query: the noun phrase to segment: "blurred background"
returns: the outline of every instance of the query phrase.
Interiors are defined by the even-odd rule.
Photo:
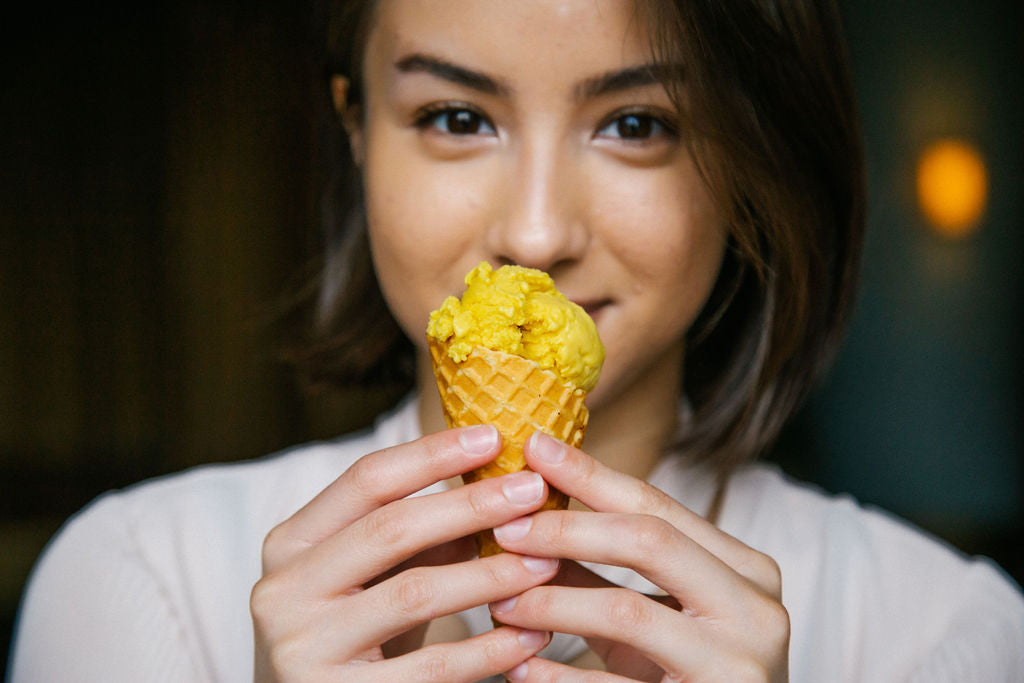
[[[327,170],[328,111],[321,84],[323,1],[231,3],[183,1],[85,9],[42,6],[0,27],[5,73],[0,99],[0,563],[0,653],[6,653],[19,596],[35,558],[65,518],[104,490],[202,463],[253,458],[308,439],[332,436],[362,425],[393,397],[304,390],[279,358],[288,296],[308,278],[317,247],[318,194]],[[771,456],[794,474],[893,511],[967,551],[992,556],[1019,582],[1024,581],[1024,379],[1019,351],[1024,315],[1024,46],[1024,5],[1012,0],[842,1],[864,123],[871,197],[862,293],[849,337],[832,373],[789,427]]]

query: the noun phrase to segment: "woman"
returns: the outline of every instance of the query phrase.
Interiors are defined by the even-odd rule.
[[[368,383],[404,373],[415,394],[369,432],[250,464],[201,470],[105,497],[69,524],[37,568],[23,614],[13,668],[14,680],[105,679],[248,680],[295,680],[476,680],[503,673],[512,680],[581,680],[585,669],[604,669],[587,680],[1010,680],[1024,671],[1024,610],[1019,592],[986,562],[967,560],[895,521],[788,481],[772,468],[749,464],[803,397],[833,349],[848,314],[859,249],[863,208],[860,150],[835,9],[828,3],[681,3],[614,0],[428,2],[424,0],[347,1],[335,27],[332,94],[348,136],[352,171],[341,189],[346,228],[331,236],[322,300],[324,342],[311,357],[321,378]],[[449,481],[495,456],[499,437],[490,426],[444,431],[422,335],[427,315],[480,260],[542,268],[594,317],[608,352],[601,379],[591,395],[587,453],[536,434],[524,450],[533,471],[458,487]],[[582,502],[584,509],[538,513],[548,482]],[[477,560],[467,538],[492,526],[506,553]]]

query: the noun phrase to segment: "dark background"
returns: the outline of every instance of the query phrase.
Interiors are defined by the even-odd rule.
[[[255,457],[301,441],[340,433],[365,423],[387,396],[305,392],[280,359],[280,311],[309,270],[317,245],[318,189],[325,179],[327,105],[321,90],[323,0],[282,3],[259,0],[241,5],[188,1],[71,10],[54,6],[7,19],[0,31],[4,68],[0,108],[0,526],[0,653],[6,649],[22,585],[41,548],[66,517],[104,490],[198,464]],[[968,551],[992,555],[1019,581],[1024,580],[1024,446],[1021,360],[1024,210],[1023,10],[1013,0],[867,2],[843,1],[865,127],[871,200],[862,294],[849,338],[834,371],[785,433],[773,457],[799,476],[892,510]],[[914,203],[914,163],[928,141],[951,134],[977,144],[989,168],[991,194],[978,232],[954,242],[931,233]]]

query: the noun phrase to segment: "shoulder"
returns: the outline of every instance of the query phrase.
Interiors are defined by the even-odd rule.
[[[234,548],[259,546],[269,529],[293,514],[365,454],[396,444],[405,435],[408,411],[400,411],[383,419],[372,428],[330,441],[305,444],[259,459],[233,463],[207,465],[145,481],[125,489],[106,493],[70,519],[54,542],[56,546],[67,537],[102,537],[130,543],[143,550],[181,552],[188,545],[207,549],[214,538],[232,537]]]
[[[125,489],[105,494],[71,518],[57,538],[58,542],[67,535],[116,534],[145,548],[161,542],[176,543],[194,542],[202,546],[205,538],[223,528],[236,536],[250,530],[263,535],[273,526],[288,518],[364,455],[416,437],[415,411],[406,403],[384,416],[371,428],[329,441],[304,444],[258,459],[234,463],[206,465],[142,482]]]
[[[793,622],[793,667],[811,681],[839,663],[856,680],[957,680],[954,671],[986,672],[985,680],[1002,680],[1024,669],[1024,601],[1019,587],[991,562],[983,558],[973,558],[884,511],[863,507],[850,497],[829,495],[815,487],[792,480],[770,465],[754,465],[740,470],[730,482],[721,526],[751,546],[772,556],[782,568],[784,600]]]
[[[293,514],[365,454],[416,436],[415,416],[406,405],[383,419],[372,429],[333,441],[300,446],[262,459],[242,463],[204,466],[105,494],[70,519],[49,544],[34,568],[19,616],[13,663],[14,680],[57,680],[70,671],[91,671],[97,680],[105,678],[148,680],[145,667],[158,665],[181,673],[180,680],[234,680],[251,666],[251,627],[248,610],[249,591],[260,575],[262,542],[269,530]],[[53,657],[53,643],[67,640],[60,657]],[[117,661],[116,672],[106,668]]]

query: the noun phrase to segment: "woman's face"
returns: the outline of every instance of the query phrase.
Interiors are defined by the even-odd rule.
[[[674,108],[663,86],[652,77],[650,48],[629,0],[472,0],[381,0],[365,57],[364,117],[352,130],[355,153],[363,167],[372,250],[380,283],[388,303],[409,337],[422,346],[428,314],[448,295],[462,293],[464,275],[483,259],[496,266],[511,263],[547,270],[563,293],[593,314],[608,354],[600,382],[588,401],[592,408],[623,392],[639,378],[676,373],[684,336],[710,292],[721,262],[726,237],[684,142],[676,132]]]

